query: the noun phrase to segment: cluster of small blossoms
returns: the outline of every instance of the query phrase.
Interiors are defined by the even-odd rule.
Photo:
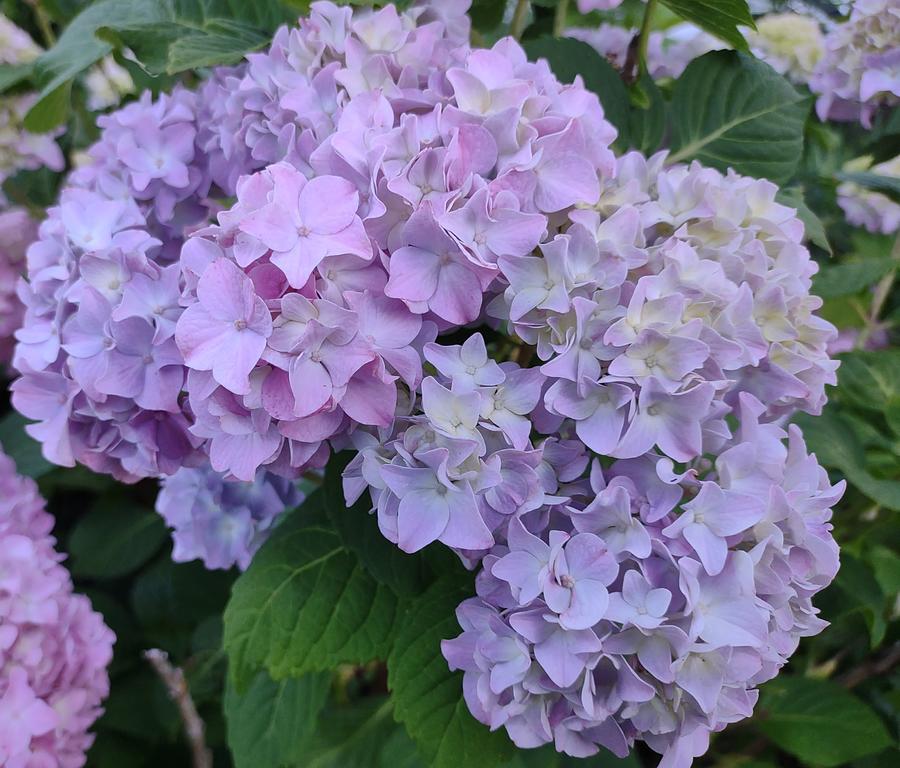
[[[210,185],[205,156],[195,143],[202,109],[195,94],[179,88],[153,102],[148,94],[115,113],[99,118],[101,140],[89,150],[88,163],[73,172],[57,206],[51,208],[27,257],[27,281],[18,292],[26,308],[23,326],[18,333],[14,364],[22,375],[13,385],[13,403],[20,412],[39,423],[29,427],[50,460],[69,467],[77,461],[125,481],[171,473],[186,464],[197,464],[202,458],[181,395],[185,376],[181,356],[174,342],[175,321],[181,313],[179,251],[186,229],[208,220],[210,203],[206,200]]]
[[[444,19],[413,27],[391,7],[354,19],[347,9],[317,4],[310,20],[272,47],[266,67],[251,57],[247,75],[285,65],[283,44],[305,51],[316,41],[315,61],[328,62],[308,82],[295,71],[295,88],[278,96],[281,108],[292,105],[289,142],[271,121],[265,124],[289,150],[287,158],[239,181],[235,207],[218,215],[218,225],[195,233],[186,243],[181,258],[187,308],[178,322],[175,337],[189,371],[187,386],[196,423],[192,431],[206,440],[213,468],[248,481],[262,465],[289,475],[323,464],[333,443],[357,425],[389,429],[397,413],[407,409],[422,380],[422,350],[439,332],[478,321],[489,287],[499,275],[498,259],[526,256],[541,241],[551,217],[582,201],[597,202],[602,176],[613,168],[610,144],[615,135],[595,96],[580,85],[560,86],[544,62],[529,63],[519,45],[507,38],[488,51],[448,45],[444,34],[458,26]],[[262,137],[258,122],[268,107],[246,111],[241,123],[248,136]],[[332,42],[322,43],[326,19],[346,52],[342,67]],[[253,150],[272,145],[260,139]],[[282,71],[277,82],[292,82]]]
[[[264,541],[278,517],[286,510],[298,506],[303,500],[303,495],[292,482],[261,470],[254,482],[230,482],[207,466],[202,468],[183,468],[163,480],[156,504],[156,510],[173,530],[173,560],[183,562],[198,559],[209,569],[247,568],[254,554]]]
[[[772,13],[756,19],[756,30],[746,30],[745,32],[754,55],[765,61],[777,71],[797,83],[807,84],[825,50],[825,38],[817,18],[794,13]]]
[[[333,433],[344,414],[337,411],[301,424],[274,445],[265,410],[257,406],[231,415],[228,389],[202,396],[202,372],[187,371],[173,336],[184,304],[194,303],[197,280],[182,270],[204,246],[194,242],[178,264],[185,236],[208,221],[214,207],[209,194],[233,195],[238,177],[284,158],[311,177],[311,150],[322,145],[315,159],[347,176],[333,179],[329,191],[354,207],[351,248],[330,259],[328,272],[344,276],[328,288],[323,286],[320,298],[332,302],[342,292],[384,286],[373,270],[357,270],[375,263],[375,250],[360,221],[381,216],[385,233],[391,229],[386,208],[367,187],[347,197],[349,184],[375,184],[380,175],[374,166],[368,183],[340,151],[324,144],[324,138],[353,144],[370,118],[381,130],[385,111],[409,112],[391,136],[396,171],[410,130],[423,146],[429,144],[436,115],[452,90],[442,71],[466,52],[454,53],[468,37],[467,2],[416,7],[399,16],[393,7],[354,16],[350,9],[319,2],[298,30],[281,29],[270,52],[249,57],[244,79],[238,71],[219,71],[198,94],[180,88],[153,101],[149,95],[99,120],[102,138],[89,152],[89,163],[73,173],[57,207],[51,209],[28,259],[28,283],[20,291],[27,310],[14,361],[22,376],[14,385],[13,402],[23,414],[41,423],[29,427],[50,460],[68,466],[77,461],[126,481],[174,473],[180,466],[201,464],[208,449],[217,468],[233,463],[220,455],[231,450],[236,462],[243,443],[257,443],[243,460],[256,465],[234,474],[252,481],[257,466],[282,456],[282,472],[301,472],[300,467],[321,466],[328,452],[321,440]],[[379,401],[392,378],[379,361],[392,357],[391,368],[414,378],[414,354],[402,339],[381,339],[385,345],[399,344],[398,351],[372,354],[355,380],[354,389],[380,381],[376,422],[384,422],[392,406]],[[257,275],[278,271],[262,251],[245,264]],[[364,297],[360,311],[378,314],[386,299],[380,294],[373,304]],[[312,199],[328,180],[311,184],[305,198]],[[193,414],[181,393],[186,385],[192,392]],[[475,130],[464,126],[450,129],[465,137]],[[454,151],[459,155],[469,148],[457,140]],[[407,205],[401,194],[392,196],[400,207]],[[354,107],[337,123],[355,95]],[[367,102],[375,107],[367,119]],[[409,320],[425,328],[420,317]]]
[[[891,235],[900,230],[900,204],[883,193],[862,187],[854,182],[847,181],[840,184],[837,189],[837,202],[844,212],[849,223],[855,226],[862,227],[871,232]],[[896,179],[900,178],[900,155],[888,161],[869,167],[869,160],[864,160],[860,163],[854,162],[846,166],[845,170],[853,171],[865,170],[876,175]]]
[[[692,60],[710,51],[728,48],[727,44],[689,22],[681,22],[664,30],[651,32],[648,39],[647,66],[649,74],[655,79],[679,77]],[[579,27],[568,29],[565,34],[590,45],[617,69],[624,70],[632,42],[639,31],[603,22],[599,27],[585,28]]]
[[[654,454],[616,461],[605,469],[594,459],[588,480],[569,481],[531,512],[509,520],[506,538],[483,559],[475,597],[464,601],[456,612],[464,633],[442,645],[451,668],[464,670],[464,694],[472,714],[492,728],[504,727],[519,747],[535,747],[552,742],[559,751],[582,758],[604,748],[623,758],[637,739],[662,755],[662,768],[685,768],[708,748],[709,734],[750,715],[757,698],[756,686],[776,675],[803,637],[818,633],[824,626],[810,600],[834,578],[839,560],[827,520],[844,487],[829,485],[826,473],[806,451],[798,430],[792,426],[787,440],[781,427],[757,421],[764,408],[752,395],[742,393],[738,432],[713,462],[697,461],[674,473],[671,460]]]
[[[78,768],[85,764],[85,754],[94,739],[87,731],[101,712],[100,704],[110,689],[106,668],[111,660],[114,636],[84,596],[72,593],[72,582],[57,553],[51,532],[53,523],[33,481],[17,474],[13,461],[0,451],[0,765],[12,768],[31,766],[58,766],[62,768]]]
[[[825,52],[810,82],[811,88],[818,96],[816,108],[819,118],[843,121],[858,121],[868,128],[875,113],[882,106],[892,107],[900,103],[900,4],[895,0],[855,0],[849,20],[832,28],[825,37]]]
[[[37,224],[25,209],[16,207],[4,210],[0,205],[0,365],[7,365],[11,360],[14,343],[13,333],[20,327],[24,310],[16,293],[16,285],[20,276],[24,271],[26,249],[37,236]]]
[[[409,553],[437,540],[453,548],[470,567],[480,566],[478,595],[458,611],[464,634],[444,647],[450,665],[464,670],[467,703],[475,716],[493,728],[505,727],[518,746],[532,747],[552,741],[570,755],[587,756],[603,746],[622,756],[640,738],[677,767],[705,751],[709,733],[750,715],[759,683],[774,676],[803,636],[821,631],[809,598],[833,579],[838,560],[827,519],[843,488],[833,488],[793,427],[788,446],[778,420],[798,409],[818,413],[836,366],[826,354],[836,331],[813,314],[821,302],[808,294],[815,265],[801,242],[802,228],[793,211],[774,202],[775,185],[695,166],[665,167],[662,153],[648,160],[632,152],[601,183],[599,200],[547,218],[547,231],[533,255],[501,255],[487,311],[535,349],[541,365],[529,368],[492,360],[480,333],[457,345],[426,344],[422,353],[436,375],[425,377],[411,409],[388,430],[354,432],[353,443],[359,452],[345,472],[345,493],[351,503],[368,489],[384,535]],[[614,458],[608,470],[591,457]]]

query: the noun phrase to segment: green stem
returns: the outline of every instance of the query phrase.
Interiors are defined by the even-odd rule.
[[[51,21],[47,13],[40,3],[40,0],[27,0],[34,13],[36,22],[41,33],[46,48],[50,48],[56,43],[56,37],[52,29]]]
[[[561,37],[565,31],[566,27],[569,0],[557,0],[556,10],[555,11],[553,33],[555,37]]]
[[[887,300],[890,295],[897,276],[897,267],[895,266],[881,279],[874,289],[872,303],[864,326],[856,340],[855,349],[864,349],[870,338],[879,328],[880,316]],[[892,249],[891,258],[895,263],[900,260],[900,236],[898,236]]]
[[[526,26],[527,18],[530,5],[529,0],[518,0],[514,11],[510,25],[510,34],[514,39],[519,40]]]
[[[656,6],[657,0],[648,0],[645,10],[639,35],[638,50],[638,64],[640,72],[645,72],[647,69],[647,55],[649,39],[651,28],[652,16]]]

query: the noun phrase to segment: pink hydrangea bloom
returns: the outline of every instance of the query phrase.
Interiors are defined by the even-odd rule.
[[[77,768],[85,764],[85,755],[94,738],[88,731],[101,712],[101,703],[110,689],[106,668],[111,660],[114,636],[84,596],[73,594],[71,579],[62,564],[51,533],[53,522],[33,481],[17,474],[13,461],[0,451],[0,641],[0,764],[9,768],[43,765]]]

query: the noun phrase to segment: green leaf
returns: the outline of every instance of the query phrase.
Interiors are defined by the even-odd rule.
[[[745,26],[755,29],[755,24],[746,0],[662,0],[663,4],[683,18],[694,23],[712,34],[729,43],[738,50],[749,51],[748,45],[738,26]]]
[[[776,196],[776,201],[796,209],[798,218],[803,222],[805,231],[805,239],[813,243],[831,256],[833,252],[827,237],[824,225],[817,215],[806,204],[802,187],[789,187],[780,189]]]
[[[523,46],[529,59],[545,58],[558,80],[563,83],[571,83],[578,74],[583,78],[585,86],[599,97],[606,118],[619,132],[618,142],[624,147],[629,146],[627,136],[629,121],[630,102],[627,90],[618,71],[592,47],[582,41],[571,38],[557,38],[546,36],[523,42]]]
[[[766,714],[757,727],[775,743],[791,754],[808,763],[829,768],[875,753],[891,745],[892,741],[879,716],[859,699],[834,682],[801,677],[785,676],[770,682],[763,687],[761,708]]]
[[[462,600],[473,595],[471,577],[461,578],[454,576],[442,578],[410,604],[388,660],[389,686],[393,693],[396,719],[404,723],[409,734],[416,742],[425,763],[433,768],[457,768],[461,765],[477,765],[482,768],[499,765],[512,755],[512,744],[502,731],[492,732],[472,717],[462,697],[462,673],[450,671],[441,651],[441,640],[457,636],[461,632],[454,611]]]
[[[852,425],[846,417],[831,406],[821,416],[811,417],[804,414],[798,416],[795,420],[801,427],[810,450],[816,454],[820,462],[826,466],[839,469],[853,485],[878,504],[893,510],[900,511],[900,481],[876,478],[867,469],[865,463],[865,454]]]
[[[71,556],[71,570],[74,576],[102,579],[114,579],[132,572],[148,561],[160,548],[167,537],[167,530],[161,517],[152,511],[134,507],[134,503],[119,496],[104,499],[76,522],[68,541],[68,549]]]
[[[886,349],[877,351],[855,351],[841,356],[841,366],[838,372],[838,394],[841,401],[851,403],[858,408],[882,412],[890,405],[900,400],[900,349]]]
[[[0,93],[30,77],[32,72],[32,63],[25,64],[0,64]]]
[[[285,765],[304,764],[305,751],[316,730],[316,721],[327,700],[330,687],[330,675],[326,673],[314,673],[275,682],[263,671],[258,673],[244,694],[240,696],[232,685],[227,685],[223,704],[227,726],[228,744],[236,768],[280,768]]]
[[[852,607],[851,611],[862,613],[870,633],[871,647],[875,648],[883,641],[886,631],[886,624],[884,616],[885,596],[871,569],[863,561],[844,551],[841,556],[841,567],[835,582],[835,587],[843,592]]]
[[[323,508],[324,494],[316,491],[300,508],[288,514],[254,558],[248,570],[237,579],[225,615],[224,646],[228,654],[232,678],[239,691],[247,686],[258,668],[265,667],[276,680],[310,671],[327,670],[341,663],[362,663],[387,656],[398,611],[398,599],[391,590],[373,579],[328,524]]]
[[[731,167],[740,173],[781,183],[791,178],[802,155],[804,123],[810,106],[809,99],[797,92],[791,84],[768,65],[749,56],[731,51],[715,51],[693,60],[675,83],[672,100],[673,136],[671,163],[695,159],[724,171]]]
[[[386,697],[367,697],[348,705],[331,704],[326,712],[320,719],[314,740],[305,752],[302,768],[349,768],[359,766],[370,768],[425,768],[416,752],[415,746],[402,728],[392,718],[392,701]]]
[[[115,44],[131,47],[145,68],[155,73],[174,73],[188,68],[233,62],[246,51],[263,44],[281,21],[285,20],[284,9],[276,0],[159,0],[155,2],[140,0],[99,0],[86,8],[72,20],[53,47],[34,61],[34,75],[39,87],[39,99],[26,116],[25,126],[34,131],[46,131],[64,122],[68,114],[70,86],[73,79],[112,51]]]
[[[880,175],[872,172],[840,172],[835,175],[839,180],[851,182],[858,184],[858,185],[876,192],[882,193],[896,202],[900,202],[900,178]]]
[[[631,86],[632,93],[638,88],[647,101],[647,105],[642,107],[634,105],[633,101],[630,109],[627,135],[628,141],[628,146],[649,155],[659,149],[664,137],[667,119],[667,105],[661,91],[650,76],[646,73],[642,73],[638,82]]]
[[[347,508],[344,499],[341,474],[352,456],[352,452],[345,452],[329,460],[322,490],[328,515],[342,539],[345,546],[355,554],[364,568],[378,581],[387,585],[399,596],[411,596],[419,593],[426,587],[429,575],[423,553],[406,554],[383,536],[378,528],[376,517],[371,511],[371,501],[367,491],[352,507]]]
[[[194,636],[199,624],[211,616],[220,617],[228,598],[234,576],[231,572],[206,569],[201,562],[174,563],[168,552],[164,552],[155,562],[140,573],[133,583],[130,596],[131,607],[143,630],[145,641],[162,647],[177,655],[194,651]]]
[[[819,273],[814,276],[812,289],[813,293],[827,299],[854,294],[869,288],[897,265],[888,258],[869,258],[834,264],[821,265]]]
[[[874,572],[876,580],[885,594],[892,597],[900,593],[900,555],[886,547],[876,546],[871,551],[868,558]]]
[[[15,411],[11,411],[0,420],[0,445],[5,453],[14,460],[19,473],[36,479],[42,477],[55,468],[54,466],[43,457],[40,444],[27,434],[25,428],[30,422]]]

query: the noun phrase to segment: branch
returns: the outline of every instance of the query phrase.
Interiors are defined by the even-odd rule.
[[[518,0],[514,11],[510,25],[510,34],[514,39],[519,40],[526,26],[528,13],[530,6],[529,0]]]
[[[159,649],[151,649],[144,652],[144,657],[153,667],[165,685],[169,696],[178,707],[193,757],[193,768],[213,768],[212,752],[206,747],[204,735],[205,727],[193,701],[182,669],[172,665],[166,652]]]
[[[885,675],[900,663],[900,642],[893,647],[893,648],[880,658],[871,660],[849,671],[838,680],[845,688],[851,689],[872,677]]]

